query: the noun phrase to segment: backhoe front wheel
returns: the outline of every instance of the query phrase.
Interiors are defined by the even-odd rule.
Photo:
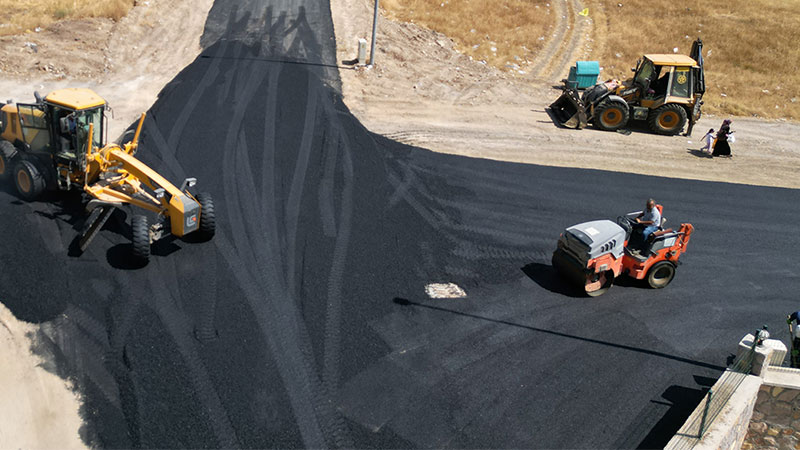
[[[25,160],[21,160],[17,162],[13,173],[17,190],[21,198],[27,201],[33,201],[44,192],[46,185],[44,177],[37,164],[31,161]]]
[[[16,149],[11,142],[4,140],[0,140],[0,179],[6,178],[8,174],[12,171],[14,159],[17,153]]]
[[[215,235],[216,224],[214,204],[211,195],[208,193],[199,193],[196,198],[201,208],[199,227],[198,232],[201,238],[205,240],[209,240]]]
[[[132,228],[132,256],[139,262],[145,263],[149,260],[150,252],[150,243],[149,228],[147,218],[141,215],[134,215],[131,222]]]
[[[649,117],[649,126],[653,132],[664,135],[678,135],[684,127],[687,121],[687,112],[683,106],[676,104],[668,104],[660,107],[655,110],[650,112]]]
[[[594,114],[594,124],[602,130],[609,131],[615,131],[620,129],[626,125],[629,119],[629,108],[626,103],[618,100],[606,100],[596,107]]]

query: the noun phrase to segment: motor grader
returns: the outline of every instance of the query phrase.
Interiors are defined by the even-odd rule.
[[[623,275],[639,280],[645,280],[651,288],[658,289],[666,287],[673,279],[681,256],[686,250],[694,228],[690,223],[682,223],[678,230],[664,229],[663,225],[666,219],[662,219],[659,230],[651,234],[649,240],[644,240],[639,224],[635,220],[642,212],[638,211],[617,218],[616,222],[609,220],[598,220],[579,224],[569,227],[560,235],[557,246],[552,257],[552,265],[560,275],[573,285],[582,289],[588,296],[595,297],[603,294],[612,286],[616,278]],[[663,212],[661,205],[657,205],[658,211]]]
[[[79,250],[83,252],[116,208],[127,205],[155,213],[157,220],[150,226],[146,215],[136,214],[131,217],[133,257],[146,263],[150,255],[151,243],[170,236],[181,237],[192,234],[208,240],[215,234],[214,204],[210,195],[202,193],[195,196],[188,190],[197,184],[194,178],[185,179],[179,188],[135,157],[145,114],[141,115],[132,140],[122,145],[106,142],[107,119],[105,115],[107,102],[91,90],[83,87],[55,90],[43,98],[35,92],[36,102],[28,104],[8,102],[0,108],[0,177],[13,179],[20,197],[28,201],[36,200],[45,190],[81,190],[90,198],[86,206],[88,217],[78,241]]]
[[[562,95],[550,106],[550,110],[562,126],[579,129],[587,126],[590,122],[597,128],[608,131],[616,131],[626,126],[630,120],[645,120],[653,132],[665,135],[675,135],[680,133],[688,121],[690,130],[701,114],[702,97],[705,92],[705,85],[701,38],[693,43],[690,56],[667,54],[646,54],[636,64],[633,78],[621,83],[615,80],[606,81],[587,89],[580,96],[576,87],[570,86],[566,79]]]

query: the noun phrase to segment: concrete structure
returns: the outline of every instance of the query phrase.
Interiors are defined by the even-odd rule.
[[[670,449],[692,448],[705,450],[718,449],[736,449],[741,448],[745,439],[751,437],[753,428],[751,420],[754,414],[757,419],[762,419],[767,416],[758,410],[758,405],[764,405],[765,410],[770,404],[766,401],[772,396],[763,392],[772,393],[772,388],[778,386],[777,395],[781,394],[783,386],[800,386],[800,371],[778,367],[782,363],[786,353],[786,347],[781,341],[768,339],[754,349],[751,375],[737,373],[727,369],[712,388],[712,392],[724,392],[731,394],[714,420],[705,423],[705,430],[700,438],[700,424],[706,411],[707,398],[702,401],[665,448]],[[753,347],[753,334],[748,334],[740,341],[737,352],[737,361],[741,361]],[[780,423],[793,420],[791,408],[784,414],[783,400],[779,399],[783,409],[774,409],[780,418]],[[779,433],[784,433],[784,428],[771,427],[767,425],[757,425],[758,430],[772,433],[777,429]],[[792,401],[796,400],[800,406],[800,397],[793,396]],[[771,442],[763,439],[758,442]]]

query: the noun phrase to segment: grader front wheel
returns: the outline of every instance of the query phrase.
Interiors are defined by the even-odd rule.
[[[150,253],[150,243],[149,228],[147,218],[141,215],[134,215],[132,218],[132,256],[140,262],[146,263],[149,259]]]

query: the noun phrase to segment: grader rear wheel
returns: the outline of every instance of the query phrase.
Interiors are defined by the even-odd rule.
[[[15,157],[17,153],[16,148],[8,141],[4,140],[0,140],[0,179],[5,178],[11,171],[13,167],[13,162]]]
[[[36,163],[26,160],[21,160],[16,165],[13,173],[17,190],[21,198],[27,201],[33,201],[43,193],[46,186],[45,180]]]

